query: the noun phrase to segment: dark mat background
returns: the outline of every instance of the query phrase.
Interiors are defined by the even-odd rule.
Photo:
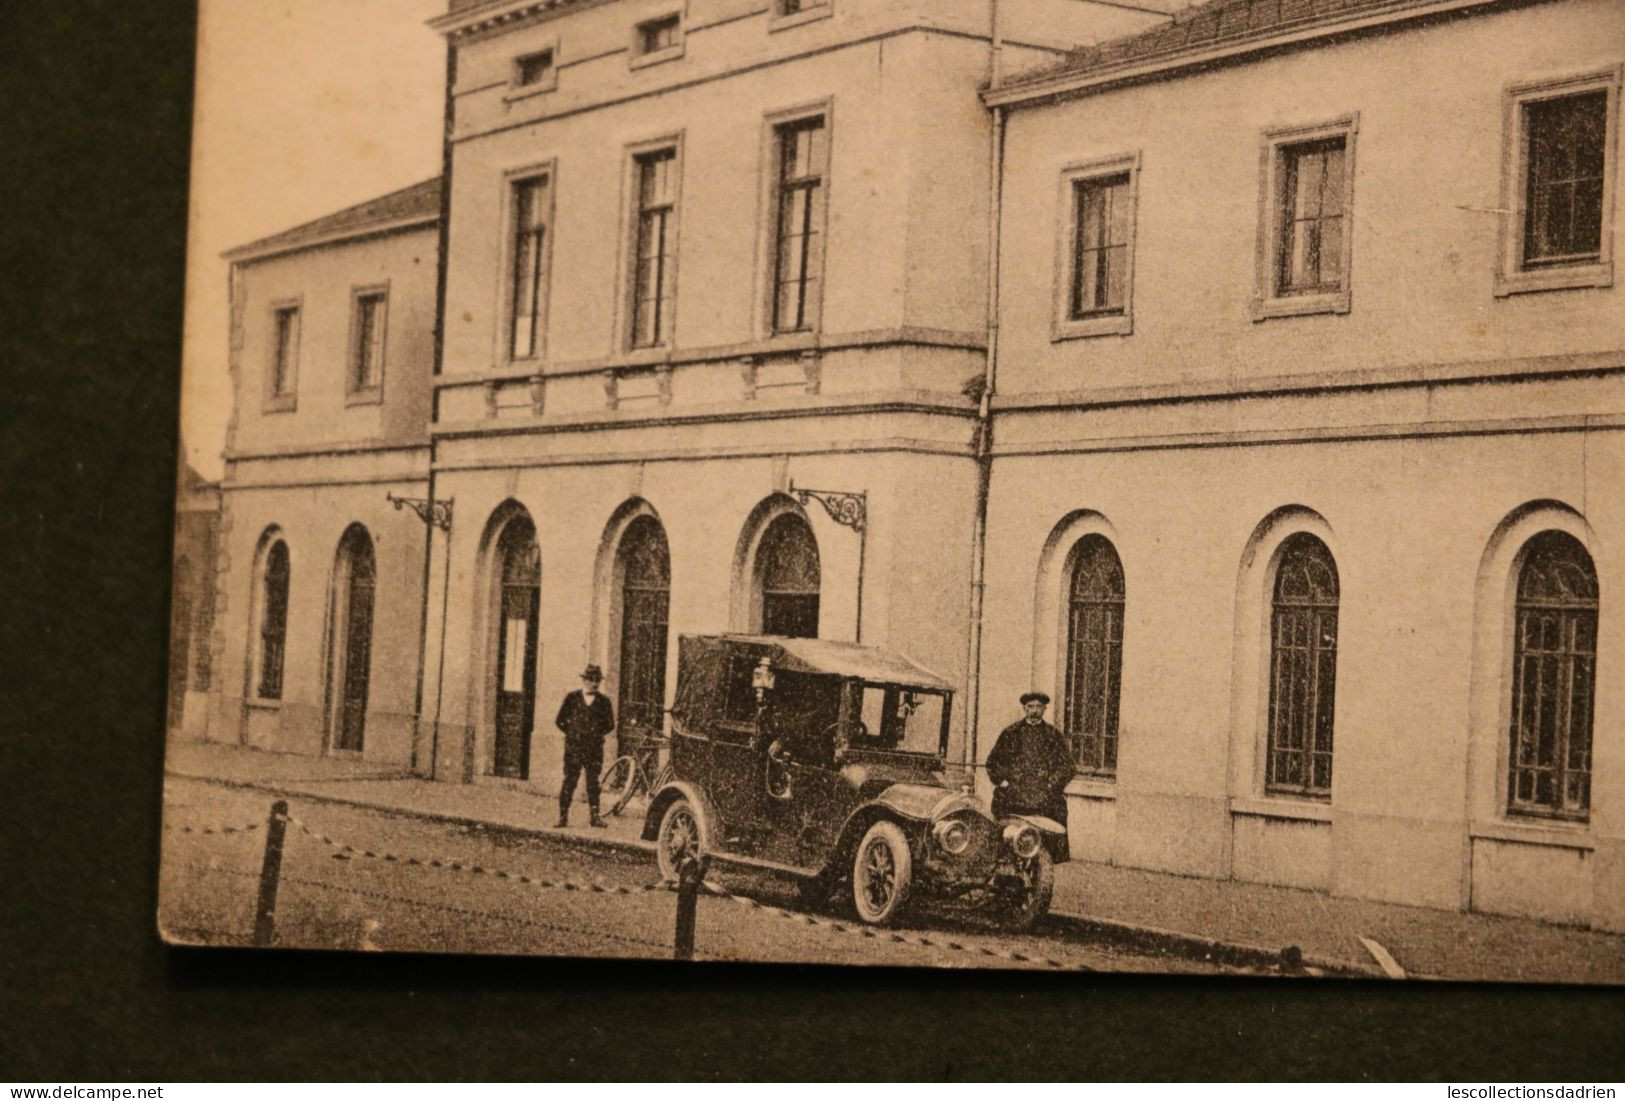
[[[819,969],[178,952],[160,946],[153,925],[170,537],[195,7],[175,0],[12,0],[0,5],[0,378],[0,491],[5,527],[0,550],[0,1076],[24,1081],[691,1077],[1437,1078],[1459,1080],[1619,1079],[1625,1070],[1625,996],[1612,990],[1390,986],[1374,983],[1213,982]]]

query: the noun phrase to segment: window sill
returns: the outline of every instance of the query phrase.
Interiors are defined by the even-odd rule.
[[[1087,800],[1108,802],[1115,801],[1117,794],[1114,780],[1092,775],[1078,775],[1069,781],[1064,790],[1065,795],[1079,797]]]
[[[1330,824],[1332,820],[1332,808],[1329,802],[1298,799],[1281,796],[1262,797],[1231,797],[1229,810],[1232,815],[1292,821],[1312,822]]]
[[[510,106],[529,99],[557,91],[558,84],[556,76],[551,79],[534,85],[516,86],[510,86],[509,90],[502,97],[505,104]]]
[[[244,699],[244,707],[251,710],[274,711],[279,711],[282,704],[281,699],[269,699],[256,696],[251,696]]]
[[[291,413],[296,411],[297,407],[295,394],[267,397],[262,406],[262,413],[269,414]]]
[[[382,398],[381,387],[372,389],[352,391],[346,395],[345,403],[347,407],[381,404]]]
[[[1056,343],[1070,340],[1115,335],[1120,336],[1132,334],[1132,314],[1125,309],[1122,313],[1107,314],[1081,319],[1060,320],[1053,323],[1051,331],[1051,341]]]
[[[631,57],[628,63],[629,69],[636,70],[663,63],[680,59],[684,56],[684,45],[680,43],[673,46]]]
[[[673,348],[669,342],[652,345],[628,347],[613,368],[631,368],[655,366],[669,362]]]
[[[1351,310],[1351,292],[1347,289],[1336,292],[1262,298],[1254,298],[1251,304],[1252,319],[1256,322],[1276,318],[1308,316],[1330,314],[1348,314]]]
[[[1495,280],[1494,297],[1501,298],[1519,294],[1571,289],[1609,287],[1613,286],[1613,265],[1611,261],[1513,272],[1497,272]]]
[[[1588,824],[1576,823],[1571,826],[1550,825],[1503,820],[1470,823],[1469,836],[1475,840],[1493,840],[1535,846],[1573,849],[1585,852],[1594,851],[1596,841],[1589,833]]]
[[[833,3],[827,3],[794,13],[770,16],[768,28],[770,33],[786,30],[830,17],[833,13]]]

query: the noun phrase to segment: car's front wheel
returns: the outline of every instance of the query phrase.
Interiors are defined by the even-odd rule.
[[[890,821],[879,821],[870,827],[858,845],[854,858],[852,885],[854,903],[858,917],[867,923],[881,925],[892,922],[906,901],[912,886],[912,855],[906,836],[898,825]]]
[[[676,881],[679,876],[679,869],[686,859],[699,859],[704,853],[704,831],[699,812],[687,798],[677,798],[666,808],[656,835],[656,854],[658,870],[664,881]]]
[[[1009,931],[1020,932],[1028,930],[1047,913],[1050,907],[1054,888],[1054,867],[1052,858],[1047,848],[1041,846],[1031,859],[1017,862],[1021,881],[1018,891],[1010,899],[1001,917],[1004,925]]]

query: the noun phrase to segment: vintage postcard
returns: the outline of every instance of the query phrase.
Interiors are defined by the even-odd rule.
[[[1625,288],[1615,277],[1625,13],[1617,0],[557,0],[203,0],[159,924],[170,943],[957,967],[1625,983]]]

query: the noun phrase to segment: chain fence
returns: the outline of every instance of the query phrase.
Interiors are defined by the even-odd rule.
[[[563,927],[530,917],[458,906],[440,900],[430,903],[402,894],[284,874],[282,864],[288,828],[324,847],[336,858],[452,873],[492,883],[505,883],[528,889],[607,897],[647,896],[661,891],[676,894],[674,933],[669,945],[634,937],[607,936],[612,940],[671,949],[676,959],[693,959],[696,901],[702,893],[756,913],[835,936],[887,944],[906,945],[971,960],[993,961],[1068,972],[1096,972],[1092,965],[941,935],[873,926],[791,910],[731,891],[709,876],[709,858],[686,860],[677,879],[630,885],[538,875],[455,858],[406,854],[352,844],[290,812],[286,800],[277,800],[264,821],[222,825],[164,824],[164,831],[199,836],[243,835],[265,830],[266,844],[260,873],[253,942],[257,947],[275,944],[278,890],[282,883],[310,886],[393,904],[426,906],[472,918],[499,920],[548,929]],[[224,870],[214,865],[183,865],[253,879],[253,872]]]

